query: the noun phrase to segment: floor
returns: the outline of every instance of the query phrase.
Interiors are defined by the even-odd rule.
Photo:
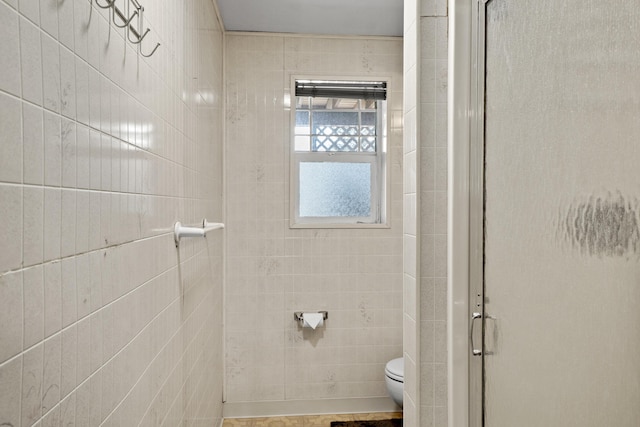
[[[331,421],[373,420],[397,418],[402,418],[402,412],[394,412],[392,413],[387,412],[383,413],[346,414],[332,415],[323,415],[301,416],[259,418],[236,418],[224,420],[223,427],[319,427],[330,427]]]

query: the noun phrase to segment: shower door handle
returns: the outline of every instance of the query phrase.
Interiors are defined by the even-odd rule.
[[[471,321],[470,334],[470,341],[472,353],[473,356],[482,356],[483,353],[481,349],[476,349],[474,343],[474,327],[477,319],[482,319],[483,317],[482,313],[478,312],[473,312],[475,313],[472,313]]]

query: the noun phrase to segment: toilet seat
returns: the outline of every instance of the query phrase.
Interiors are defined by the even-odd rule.
[[[401,358],[397,358],[390,361],[386,364],[385,371],[385,375],[391,379],[400,382],[404,382],[404,360],[401,356]]]

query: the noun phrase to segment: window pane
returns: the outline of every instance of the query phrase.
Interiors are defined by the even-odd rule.
[[[310,150],[310,137],[308,136],[295,136],[295,151],[300,151],[309,152]]]
[[[357,139],[358,131],[358,113],[354,112],[313,112],[313,130],[312,151],[358,151],[358,143]]]
[[[364,136],[374,136],[376,132],[375,126],[362,126],[361,129],[361,135]]]
[[[301,162],[299,174],[299,217],[369,217],[371,213],[371,163],[322,162]]]
[[[364,152],[376,152],[376,138],[374,137],[363,137],[361,140],[361,151]]]
[[[309,111],[296,111],[296,117],[295,134],[298,135],[304,134],[305,135],[310,135],[310,130]]]
[[[314,112],[313,115],[314,126],[358,126],[358,112],[344,112],[340,111],[336,112],[323,111],[321,112]]]
[[[347,137],[349,136],[341,137],[314,136],[312,139],[312,151],[321,152],[353,152],[358,151],[358,141],[357,137]]]
[[[374,112],[362,112],[361,118],[363,127],[364,126],[370,126],[375,128],[376,122],[376,113]]]

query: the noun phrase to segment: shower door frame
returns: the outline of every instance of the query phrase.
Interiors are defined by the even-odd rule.
[[[485,128],[484,111],[485,105],[486,19],[486,7],[492,1],[509,1],[505,0],[449,0],[450,12],[449,38],[448,151],[449,158],[448,257],[448,427],[480,427],[485,425],[484,415],[484,389],[485,373],[483,367],[483,360],[486,354],[484,331],[485,319],[491,317],[484,310],[484,195]],[[475,334],[476,348],[483,353],[474,357],[471,335],[472,330]],[[474,332],[472,316],[476,311],[480,313],[482,321],[477,320]]]
[[[483,324],[484,308],[483,236],[484,232],[484,81],[485,29],[484,20],[486,4],[492,0],[449,0],[449,23],[448,154],[449,163],[448,168],[448,334],[448,427],[483,427],[483,354],[474,355],[471,336],[474,313],[480,313],[481,318],[474,321]],[[484,351],[484,326],[477,325],[474,332],[477,350]]]

